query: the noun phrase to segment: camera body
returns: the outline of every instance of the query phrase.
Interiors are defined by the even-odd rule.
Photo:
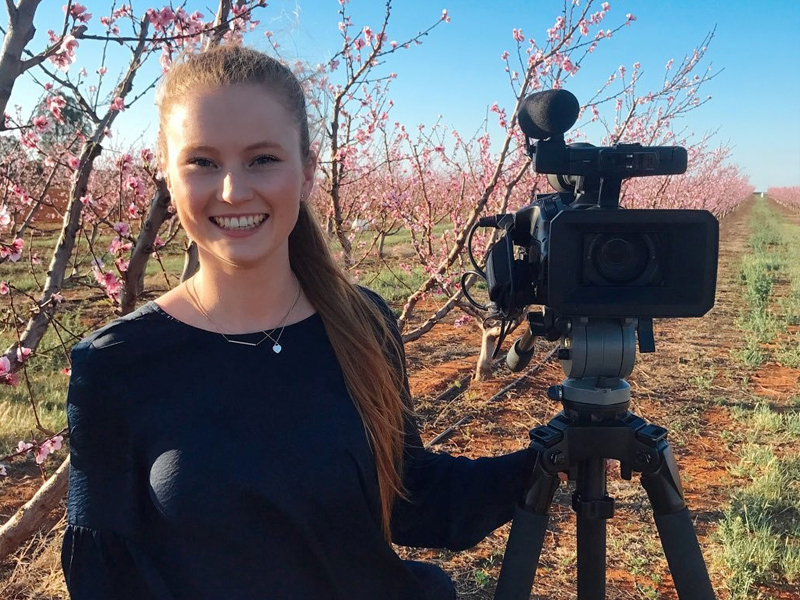
[[[513,214],[505,234],[492,249],[487,257],[486,270],[490,301],[507,314],[531,304],[547,306],[560,316],[625,317],[700,317],[714,305],[717,270],[718,221],[706,210],[621,209],[612,210],[584,204],[565,204],[562,194],[538,195],[533,203]]]

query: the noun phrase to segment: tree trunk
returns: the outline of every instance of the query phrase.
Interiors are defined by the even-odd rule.
[[[14,552],[42,526],[49,513],[57,506],[68,490],[70,457],[68,456],[56,471],[28,502],[13,515],[9,519],[0,529],[0,561],[4,560],[9,555]]]
[[[9,17],[8,30],[4,40],[2,52],[0,56],[0,114],[6,112],[6,108],[14,87],[16,80],[24,70],[24,65],[21,57],[24,49],[34,36],[36,30],[33,23],[35,13],[41,0],[23,0],[11,11],[13,4],[9,7]],[[5,131],[5,123],[0,121],[0,131]]]
[[[499,326],[483,329],[481,349],[477,364],[476,370],[473,380],[480,381],[487,379],[491,376],[491,370],[493,362],[492,355],[497,345],[501,330]]]
[[[146,221],[137,239],[128,268],[124,275],[124,283],[120,300],[120,314],[125,315],[135,310],[136,300],[143,291],[144,277],[149,258],[155,249],[154,243],[161,225],[169,218],[168,208],[170,200],[169,193],[163,180],[157,180],[155,194],[151,202]]]
[[[384,258],[384,246],[387,234],[385,233],[387,232],[382,231],[379,235],[379,239],[378,254],[379,258]]]

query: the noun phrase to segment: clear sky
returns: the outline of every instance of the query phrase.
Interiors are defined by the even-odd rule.
[[[638,20],[601,44],[565,87],[582,99],[588,99],[618,66],[642,63],[644,90],[660,88],[666,62],[673,57],[677,65],[716,26],[716,31],[699,74],[709,65],[722,72],[701,89],[701,99],[711,94],[714,99],[685,117],[685,125],[697,136],[715,130],[714,143],[731,145],[733,160],[748,174],[757,191],[772,186],[800,185],[800,1],[790,0],[609,0],[611,8],[604,26],[611,28],[625,20],[625,13],[633,13]],[[441,114],[444,122],[467,135],[479,127],[493,101],[510,110],[514,101],[500,57],[504,50],[515,50],[512,28],[522,28],[526,37],[544,40],[562,5],[562,0],[439,0],[394,0],[388,34],[390,40],[403,41],[437,20],[446,7],[452,21],[436,28],[421,46],[389,56],[384,70],[398,73],[390,91],[395,103],[393,118],[411,126],[421,123],[432,124]],[[273,31],[286,58],[323,62],[341,46],[337,0],[272,0],[269,7],[255,12],[261,24],[245,38],[248,44],[267,50],[265,31]],[[157,129],[152,89],[116,120],[112,146],[139,139],[152,145]],[[60,30],[64,13],[54,8],[64,0],[46,0],[35,17],[36,36],[28,48],[43,49],[48,29]],[[357,31],[365,24],[377,29],[383,16],[385,1],[351,0],[347,7]],[[72,78],[84,66],[95,84],[103,48],[99,42],[83,41],[69,73]],[[41,92],[27,75],[14,90],[9,109],[18,103],[27,115]],[[93,15],[88,33],[102,34],[99,17],[110,13],[110,1],[88,0],[84,3]],[[139,93],[161,73],[156,55],[136,78],[135,93]],[[105,62],[111,76],[121,74],[127,51],[111,45]],[[186,0],[186,11],[201,10],[209,19],[213,0]],[[138,14],[147,3],[134,2]]]

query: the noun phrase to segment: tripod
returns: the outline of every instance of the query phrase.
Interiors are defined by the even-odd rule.
[[[632,370],[635,359],[637,326],[641,351],[653,351],[651,320],[584,318],[558,319],[558,327],[564,330],[559,356],[567,379],[548,390],[549,398],[562,402],[563,410],[547,424],[530,430],[531,445],[539,452],[530,486],[522,505],[516,508],[494,600],[529,600],[546,531],[553,496],[560,482],[558,474],[564,472],[577,483],[571,505],[577,516],[577,592],[579,600],[605,600],[606,520],[613,516],[614,500],[607,495],[605,460],[620,460],[622,478],[630,480],[634,471],[639,473],[654,513],[654,518],[678,596],[682,600],[714,600],[714,594],[683,495],[676,462],[666,438],[667,430],[645,420],[629,411],[630,386],[624,379]],[[516,342],[508,363],[531,354],[538,324],[531,320],[531,331]],[[539,322],[538,334],[544,333],[544,322]]]

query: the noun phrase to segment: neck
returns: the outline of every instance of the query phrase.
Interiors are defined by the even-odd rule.
[[[273,329],[294,321],[301,303],[302,293],[287,321],[287,315],[297,295],[299,284],[291,270],[287,256],[286,262],[261,265],[252,269],[237,268],[233,269],[221,269],[201,263],[201,268],[188,284],[195,297],[218,327],[225,333],[250,332],[263,329]]]

